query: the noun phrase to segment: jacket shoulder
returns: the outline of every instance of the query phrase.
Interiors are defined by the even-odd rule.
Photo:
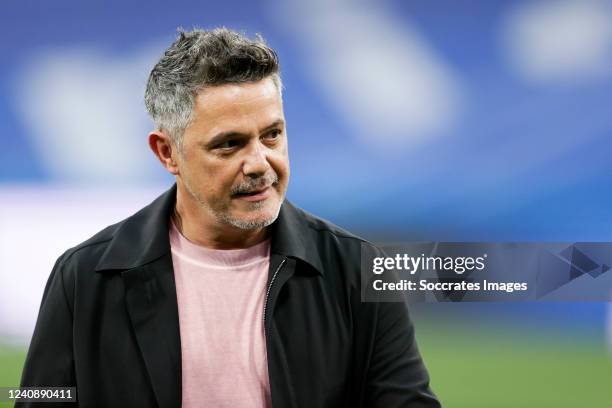
[[[110,225],[99,231],[89,238],[75,246],[70,248],[63,253],[60,258],[60,264],[64,265],[68,263],[75,263],[84,264],[93,268],[94,268],[117,231],[125,221],[125,220],[120,221],[120,222]]]
[[[364,238],[352,233],[341,227],[325,219],[312,214],[300,208],[296,207],[297,211],[302,215],[308,226],[320,239],[330,238],[336,241],[341,245],[355,246],[359,247],[363,246],[368,247],[375,248],[375,245]]]
[[[338,238],[353,241],[367,243],[368,241],[361,237],[352,233],[325,219],[317,216],[309,212],[298,207],[296,209],[304,219],[310,229],[322,235],[326,235],[329,234]]]
[[[359,279],[362,261],[370,257],[379,256],[382,252],[376,245],[361,237],[329,221],[296,207],[299,216],[308,230],[306,234],[309,238],[307,256],[329,273],[325,275],[346,279],[346,281],[356,283]]]

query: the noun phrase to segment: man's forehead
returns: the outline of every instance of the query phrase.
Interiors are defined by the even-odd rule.
[[[275,84],[271,78],[266,78],[258,82],[235,83],[204,87],[195,97],[195,108],[213,114],[218,114],[222,111],[233,108],[250,107],[256,108],[259,105],[282,103],[280,93]]]

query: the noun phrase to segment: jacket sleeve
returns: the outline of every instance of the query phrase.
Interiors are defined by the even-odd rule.
[[[405,302],[381,302],[376,304],[376,324],[374,340],[367,382],[367,407],[393,408],[397,407],[412,408],[440,408],[440,403],[429,387],[429,376],[421,357],[416,344],[413,326]]]
[[[74,367],[72,334],[73,330],[72,308],[68,300],[63,271],[66,253],[57,260],[45,288],[33,336],[30,343],[21,379],[21,387],[76,387]],[[41,402],[16,402],[15,408],[36,407],[76,407],[79,405],[72,402],[61,403]]]

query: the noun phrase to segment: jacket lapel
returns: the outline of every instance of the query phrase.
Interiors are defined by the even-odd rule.
[[[154,392],[160,408],[179,408],[181,404],[181,360],[180,337],[176,293],[171,256],[167,254],[149,264],[122,272],[126,290],[126,305],[134,330],[136,338],[152,383]]]
[[[179,408],[181,404],[181,354],[177,299],[169,240],[168,223],[173,210],[176,198],[176,184],[152,203],[121,223],[96,267],[98,273],[121,273],[124,281],[126,306],[136,339],[152,383],[152,387],[160,408]]]

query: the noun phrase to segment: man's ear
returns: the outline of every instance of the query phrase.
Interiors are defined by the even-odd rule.
[[[178,163],[177,162],[178,150],[176,146],[169,137],[166,132],[157,130],[151,132],[148,136],[148,140],[150,148],[161,163],[171,174],[176,175],[179,173]]]

